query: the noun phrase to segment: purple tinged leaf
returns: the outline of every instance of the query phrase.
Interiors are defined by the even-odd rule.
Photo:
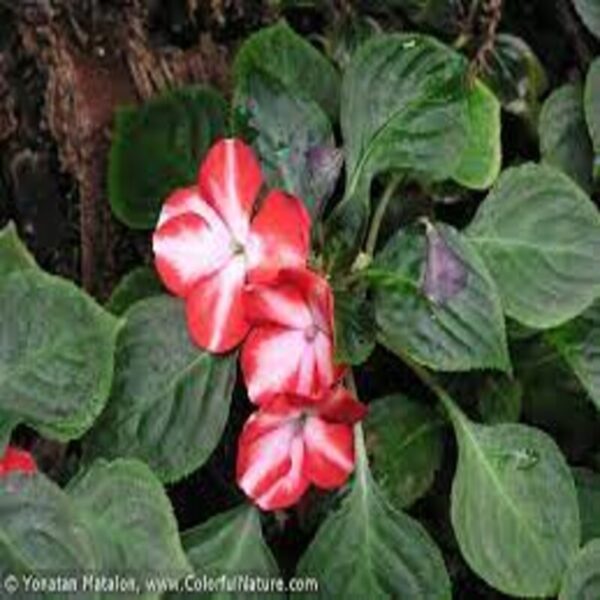
[[[422,290],[429,300],[437,304],[443,304],[452,298],[465,288],[467,284],[468,273],[464,263],[458,255],[452,250],[438,230],[430,223],[426,221],[427,250],[426,267],[423,281]]]

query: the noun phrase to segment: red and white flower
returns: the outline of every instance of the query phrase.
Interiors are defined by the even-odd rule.
[[[19,472],[29,474],[35,473],[38,470],[36,464],[31,454],[26,451],[10,446],[8,446],[3,454],[0,458],[0,477],[5,476],[13,472]]]
[[[353,424],[363,418],[366,408],[338,383],[345,368],[334,363],[333,334],[333,295],[327,280],[306,268],[310,239],[310,218],[301,201],[278,190],[269,193],[253,215],[262,182],[260,167],[251,149],[239,140],[229,139],[215,144],[201,166],[197,185],[174,192],[163,206],[153,240],[156,267],[168,290],[185,299],[189,332],[196,344],[213,352],[226,352],[245,339],[241,357],[242,370],[251,400],[261,407],[247,422],[240,437],[237,467],[238,484],[261,508],[268,510],[287,507],[297,502],[311,484],[327,490],[343,485],[354,468]]]
[[[246,316],[253,328],[243,344],[241,359],[242,370],[250,399],[257,404],[262,404],[277,394],[293,394],[316,398],[327,392],[345,371],[343,367],[335,365],[333,355],[333,295],[328,282],[320,276],[306,269],[296,270],[284,269],[270,282],[249,286],[244,297]]]
[[[284,267],[302,267],[306,264],[310,240],[310,218],[301,201],[281,191],[269,192],[253,218],[253,213],[262,183],[260,166],[251,148],[238,139],[226,139],[215,144],[208,153],[200,169],[197,185],[174,192],[164,205],[152,240],[156,267],[166,287],[174,294],[186,298],[187,318],[191,336],[198,345],[213,352],[225,352],[239,344],[250,329],[241,304],[245,283],[265,281]]]
[[[359,402],[345,388],[337,387],[326,397],[318,401],[291,395],[279,395],[252,415],[246,423],[239,440],[237,467],[237,480],[241,488],[262,510],[272,510],[285,508],[295,504],[312,484],[323,489],[332,489],[343,485],[355,466],[353,424],[364,417],[367,408]]]

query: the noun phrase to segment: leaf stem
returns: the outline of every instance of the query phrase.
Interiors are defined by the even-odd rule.
[[[354,427],[354,439],[356,463],[356,472],[360,477],[363,484],[366,482],[365,475],[368,470],[368,460],[364,437],[363,427],[361,423],[357,423]]]
[[[365,254],[371,257],[373,256],[383,218],[390,201],[402,179],[402,175],[394,175],[387,185],[374,213],[367,239],[365,247]]]
[[[577,55],[584,71],[586,71],[593,58],[593,53],[586,43],[584,34],[577,18],[574,14],[572,4],[565,0],[556,0],[556,9],[560,18],[560,22],[570,40]]]
[[[356,463],[356,471],[359,475],[363,484],[366,482],[366,474],[368,471],[368,460],[365,443],[363,429],[361,423],[357,423],[354,427],[354,436]],[[352,369],[349,368],[345,376],[345,384],[349,391],[358,399],[358,394],[354,376]]]

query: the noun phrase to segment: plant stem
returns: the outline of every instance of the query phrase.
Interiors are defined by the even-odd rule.
[[[345,376],[345,383],[350,392],[356,397],[358,398],[357,388],[356,385],[352,369],[350,368],[349,368]]]
[[[380,200],[374,213],[367,239],[365,247],[365,252],[367,255],[372,257],[374,253],[380,228],[388,205],[402,179],[401,175],[395,175],[389,182]]]
[[[361,423],[357,423],[354,427],[354,434],[356,465],[356,471],[359,475],[363,484],[363,486],[366,490],[366,480],[368,469],[368,462],[363,429]],[[358,399],[358,395],[354,375],[351,367],[347,372],[344,378],[346,387]]]
[[[475,23],[475,18],[476,18],[480,0],[472,0],[467,15],[467,26],[471,32],[473,28]]]
[[[473,37],[475,25],[475,18],[476,18],[480,0],[471,0],[471,1],[468,11],[464,6],[462,9],[462,30],[453,44],[453,47],[459,50],[461,49],[469,43]]]
[[[567,0],[556,0],[556,8],[562,25],[573,46],[574,49],[581,63],[582,69],[586,71],[593,58],[593,52],[588,46],[585,40],[585,34],[581,27],[577,18],[573,13],[572,6]]]

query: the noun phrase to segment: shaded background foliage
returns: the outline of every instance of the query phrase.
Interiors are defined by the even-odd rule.
[[[600,45],[590,31],[596,27],[582,0],[573,5],[567,0],[444,2],[412,0],[335,1],[143,0],[28,0],[18,4],[0,0],[0,226],[12,219],[42,268],[78,282],[99,300],[124,305],[123,289],[111,296],[123,275],[135,279],[134,290],[158,289],[147,269],[130,276],[131,269],[151,265],[148,234],[127,229],[113,217],[107,203],[107,161],[114,110],[119,104],[137,104],[185,83],[208,83],[227,95],[232,91],[232,60],[240,44],[254,31],[284,16],[296,31],[308,37],[339,65],[346,65],[354,48],[373,31],[423,30],[461,48],[473,69],[496,93],[503,103],[503,162],[505,167],[542,157],[577,177],[584,172],[582,186],[593,189],[587,167],[593,162],[593,142],[582,128],[581,102],[586,73]],[[510,347],[517,380],[489,372],[445,376],[445,382],[469,413],[489,423],[525,421],[551,434],[571,464],[579,467],[577,479],[588,498],[597,498],[598,481],[589,474],[600,469],[600,417],[568,364],[595,390],[595,375],[570,343],[569,331],[539,337],[508,323],[515,343]],[[394,474],[380,464],[394,435],[378,428],[367,439],[376,478],[380,469],[388,477],[382,484],[398,507],[407,508],[437,540],[447,563],[456,599],[505,598],[473,575],[462,559],[449,522],[448,497],[455,464],[456,445],[434,413],[433,399],[411,371],[379,346],[357,372],[358,392],[366,400],[401,392],[409,396],[388,408],[399,413],[407,438],[425,422],[434,424],[410,447],[403,447],[401,461],[427,460],[419,471],[424,481],[394,482]],[[222,442],[204,467],[167,488],[182,530],[193,527],[241,500],[233,474],[236,438],[248,410],[242,390],[237,385]],[[391,206],[382,227],[383,238],[417,215],[434,215],[459,228],[470,221],[483,194],[445,184],[432,187],[426,195],[416,184],[406,189],[406,201]],[[264,530],[284,573],[291,573],[327,509],[337,499],[314,494],[283,522],[268,516]],[[23,425],[15,432],[18,440],[33,450],[44,469],[60,482],[68,481],[82,452],[79,443],[63,444],[46,441]],[[579,118],[553,136],[537,123],[556,124],[561,114],[579,114]],[[372,423],[387,421],[383,404],[370,417]],[[409,397],[426,400],[422,406],[413,406]],[[324,140],[332,134],[316,128]],[[586,512],[584,522],[595,522]],[[581,318],[594,321],[595,313]]]

